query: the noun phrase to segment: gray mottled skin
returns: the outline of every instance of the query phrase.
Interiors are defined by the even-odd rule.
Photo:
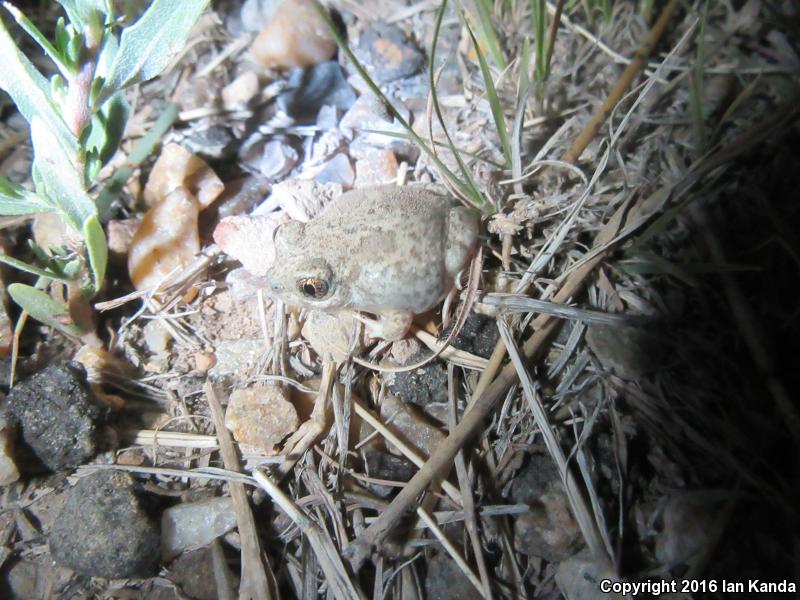
[[[375,313],[393,325],[377,334],[394,339],[404,334],[414,313],[425,312],[441,300],[452,289],[455,274],[464,267],[477,242],[478,214],[456,204],[450,198],[424,186],[380,186],[350,191],[332,202],[319,216],[307,223],[291,222],[279,227],[275,235],[276,259],[267,276],[272,292],[290,305],[330,311],[347,308]],[[328,289],[324,297],[316,298],[303,293],[301,282],[310,278],[326,282]]]

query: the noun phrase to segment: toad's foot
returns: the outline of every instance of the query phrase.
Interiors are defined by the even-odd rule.
[[[359,314],[355,315],[357,319],[364,323],[367,333],[371,336],[380,338],[391,341],[396,341],[402,339],[408,331],[413,319],[413,313],[409,311],[396,310],[380,312],[377,319],[369,318]]]

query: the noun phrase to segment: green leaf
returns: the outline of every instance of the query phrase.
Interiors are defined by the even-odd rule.
[[[70,277],[44,269],[39,268],[22,261],[9,256],[3,253],[0,253],[0,262],[1,262],[21,271],[49,279],[67,282],[71,281]]]
[[[70,131],[51,100],[49,83],[17,47],[5,27],[0,20],[0,56],[3,62],[0,71],[0,87],[8,93],[25,119],[30,123],[35,116],[42,120],[49,132],[49,145],[60,147],[60,151],[72,165],[77,165],[78,147],[76,138]]]
[[[105,235],[102,227],[96,215],[92,215],[85,221],[83,229],[83,234],[93,278],[93,292],[96,293],[102,286],[107,265],[108,255],[108,249]]]
[[[177,52],[184,46],[189,33],[198,18],[208,4],[210,0],[184,0],[178,5],[172,0],[154,0],[142,16],[132,25],[124,29],[121,35],[120,44],[113,64],[107,76],[105,86],[99,100],[103,102],[114,93],[132,84],[148,80],[160,74]]]
[[[508,166],[510,166],[512,153],[510,140],[504,114],[502,105],[496,90],[490,69],[477,40],[468,22],[464,18],[464,24],[474,46],[482,75],[486,89],[486,93],[491,109],[502,147],[504,156]]]
[[[8,293],[16,303],[32,317],[40,322],[57,329],[72,337],[81,337],[81,330],[75,325],[68,321],[69,316],[67,307],[53,299],[45,292],[34,287],[19,283],[15,283],[8,286]]]
[[[93,116],[84,147],[95,153],[101,165],[105,165],[112,157],[118,148],[122,138],[129,113],[129,107],[123,91],[115,94],[101,107],[100,111]],[[91,177],[86,180],[95,179]]]
[[[15,184],[4,177],[0,176],[0,215],[8,216],[13,215],[24,215],[39,212],[53,211],[53,207],[40,197],[24,188]]]
[[[41,47],[44,52],[56,65],[59,70],[65,77],[74,72],[74,70],[70,64],[64,61],[61,52],[55,47],[51,43],[39,30],[19,9],[5,1],[3,5],[13,17],[20,27]]]
[[[51,135],[44,122],[35,116],[31,122],[31,136],[34,153],[33,176],[37,188],[37,192],[48,198],[51,203],[60,210],[66,222],[76,230],[81,232],[83,224],[96,210],[84,187],[79,174],[65,155],[52,141]]]
[[[81,30],[88,24],[92,23],[93,14],[98,12],[104,15],[112,15],[112,5],[106,0],[57,0],[63,7],[70,21],[77,29]]]

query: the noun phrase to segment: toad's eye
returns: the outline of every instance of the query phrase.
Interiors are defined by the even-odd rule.
[[[298,281],[299,290],[300,290],[302,294],[308,297],[318,299],[324,298],[328,292],[329,286],[325,280],[313,277],[305,278]]]

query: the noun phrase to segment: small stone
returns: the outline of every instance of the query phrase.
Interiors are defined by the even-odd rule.
[[[223,105],[225,109],[231,111],[245,107],[260,91],[260,86],[258,76],[252,71],[246,71],[240,75],[229,84],[223,88],[222,93]]]
[[[370,23],[360,35],[356,51],[358,56],[366,66],[370,76],[380,83],[386,83],[412,75],[420,71],[425,63],[425,56],[415,42],[407,38],[403,30],[396,26],[379,21]]]
[[[119,263],[124,264],[135,233],[141,223],[141,218],[138,217],[119,220],[110,220],[107,225],[106,229],[109,257]]]
[[[499,332],[496,324],[496,320],[473,312],[467,318],[462,328],[453,343],[454,347],[471,353],[484,358],[488,358],[493,352],[499,338]]]
[[[160,536],[158,527],[145,513],[134,490],[134,479],[126,473],[110,471],[97,472],[82,478],[69,492],[69,496],[48,534],[51,554],[57,563],[85,576],[114,579],[126,577],[147,577],[155,574],[159,556]]]
[[[391,150],[386,149],[382,150],[377,150],[369,155],[356,161],[356,174],[354,188],[395,183],[397,178],[398,164],[395,154]]]
[[[195,369],[200,372],[204,373],[210,370],[216,363],[216,355],[212,352],[196,352],[194,355]]]
[[[165,199],[148,210],[134,236],[128,255],[128,267],[130,278],[135,287],[140,290],[152,288],[161,283],[167,275],[190,264],[200,249],[198,226],[199,206],[192,194],[185,188],[179,188],[168,194]]]
[[[147,206],[151,207],[161,202],[172,192],[181,187],[186,188],[189,193],[195,197],[201,208],[207,207],[223,192],[224,185],[211,168],[202,160],[178,144],[171,143],[166,145],[162,150],[151,171],[144,192],[144,199]]]
[[[438,553],[427,561],[427,576],[425,580],[425,600],[451,600],[456,598],[460,600],[481,600],[483,596],[464,575],[460,568],[446,554]]]
[[[335,183],[322,183],[317,181],[298,179],[291,179],[279,183],[274,186],[270,198],[271,202],[278,205],[287,213],[290,218],[303,222],[307,222],[322,212],[324,207],[343,193],[342,185]]]
[[[553,563],[568,558],[574,551],[581,538],[580,530],[572,515],[569,501],[555,467],[549,457],[541,454],[532,455],[526,466],[517,473],[512,484],[511,497],[514,502],[528,504],[530,511],[517,517],[514,524],[515,536],[517,540],[515,547],[528,556],[540,557]]]
[[[217,203],[218,209],[218,217],[221,219],[226,217],[249,213],[264,200],[270,192],[270,185],[259,177],[247,176],[226,183],[226,188]]]
[[[299,67],[309,67],[333,58],[338,48],[334,37],[310,0],[284,0],[276,9],[270,20],[254,41],[250,49],[255,58],[267,68],[288,69]]]
[[[264,276],[272,265],[275,257],[275,249],[273,239],[275,230],[285,220],[280,213],[271,213],[267,215],[255,215],[251,216],[241,215],[223,218],[215,229],[213,235],[214,240],[225,253],[240,261],[246,270],[254,276]]]
[[[252,33],[258,33],[269,21],[272,17],[278,5],[279,0],[245,0],[240,11],[240,18],[244,31]]]
[[[9,421],[17,424],[21,440],[37,460],[51,471],[71,470],[91,459],[98,452],[97,439],[100,426],[106,412],[98,403],[79,367],[53,364],[14,386],[9,393],[7,400]]]
[[[344,189],[348,189],[352,188],[355,178],[353,167],[348,156],[344,153],[338,153],[329,160],[321,165],[305,170],[301,175],[301,177],[312,179],[320,183],[333,183],[341,185]]]
[[[692,493],[687,492],[670,498],[663,510],[662,518],[663,526],[655,541],[655,556],[659,563],[669,565],[689,564],[693,558],[699,555],[713,544],[714,532],[714,521],[721,509],[719,499],[702,492]]]
[[[404,147],[406,143],[394,136],[375,132],[387,132],[391,134],[397,134],[406,135],[406,131],[401,124],[391,116],[381,102],[371,94],[362,94],[343,117],[339,126],[341,131],[351,139],[358,133],[358,140],[369,146],[380,148],[387,148]],[[393,104],[408,121],[408,112],[401,102],[390,98]]]
[[[412,405],[406,403],[391,395],[386,395],[382,401],[380,408],[380,416],[386,425],[417,450],[422,452],[426,457],[430,456],[439,444],[443,442],[446,437],[445,433],[439,428],[433,425],[426,416]]]
[[[31,559],[23,559],[9,565],[4,571],[3,589],[7,596],[3,596],[12,599],[35,599],[52,598],[53,589],[59,589],[56,583],[58,579],[57,568],[51,561],[44,561],[42,556],[39,560]]]
[[[11,352],[11,348],[13,344],[13,333],[12,324],[7,312],[3,298],[5,295],[5,290],[1,282],[0,285],[0,357],[7,356]]]
[[[665,347],[651,332],[639,327],[592,324],[587,327],[586,340],[588,345],[604,368],[614,372],[623,379],[630,380],[635,380],[652,372],[660,365],[665,352]]]
[[[446,368],[441,361],[436,360],[428,363],[424,366],[414,370],[395,373],[389,377],[389,390],[404,401],[423,407],[433,403],[442,403],[447,401],[447,373]],[[421,360],[431,353],[427,350],[418,352],[409,358],[408,364],[412,364]]]
[[[13,457],[13,447],[14,433],[12,428],[8,425],[4,416],[0,413],[0,487],[9,485],[19,479],[20,474]]]
[[[237,340],[220,340],[216,342],[215,351],[217,362],[209,371],[209,376],[216,377],[246,373],[252,370],[269,349],[263,339],[241,339]]]
[[[408,482],[416,472],[415,466],[406,458],[393,455],[369,445],[365,450],[366,474],[372,478],[398,482]],[[391,495],[397,488],[392,486],[366,483],[369,489],[378,495],[385,498]]]
[[[555,575],[556,585],[567,600],[623,600],[623,595],[601,592],[601,581],[606,580],[615,581],[619,579],[609,570],[605,569],[595,562],[586,553],[581,553],[560,562]]]
[[[230,396],[225,417],[225,424],[238,442],[260,448],[271,453],[275,451],[274,446],[299,428],[299,421],[296,409],[287,399],[288,395],[282,388],[274,385],[262,385],[234,391]]]
[[[237,148],[237,141],[228,126],[218,124],[202,128],[192,128],[181,141],[182,145],[199,159],[205,159],[218,160],[230,157]]]
[[[166,577],[175,583],[178,588],[182,593],[180,596],[174,595],[162,598],[164,600],[181,600],[188,597],[194,600],[217,600],[223,596],[217,590],[217,582],[214,575],[215,569],[211,548],[207,547],[185,553],[172,562]],[[230,574],[233,590],[237,589],[238,575],[232,570]],[[166,590],[169,588],[161,588],[156,591]],[[156,596],[153,600],[163,600]]]
[[[143,329],[144,342],[148,350],[155,354],[160,354],[166,351],[172,338],[169,332],[159,320],[155,319],[147,322]]]
[[[203,501],[179,504],[164,511],[161,520],[161,549],[163,561],[168,561],[185,551],[199,548],[207,545],[217,538],[232,530],[236,525],[236,519],[233,507],[233,503],[230,497],[220,497]]]
[[[345,110],[349,109],[356,101],[356,95],[346,78],[338,61],[327,61],[306,69],[299,69],[293,70],[288,79],[287,86],[278,96],[276,100],[278,107],[289,116],[299,122],[314,121],[323,105]]]
[[[264,144],[262,154],[257,166],[260,173],[269,180],[277,180],[289,173],[297,164],[299,160],[299,155],[296,149],[288,144],[280,140],[271,140]]]
[[[349,355],[349,350],[353,328],[353,313],[346,311],[340,311],[335,314],[318,311],[310,311],[301,331],[302,336],[307,340],[318,356],[324,358],[330,356],[337,362],[344,362]]]

